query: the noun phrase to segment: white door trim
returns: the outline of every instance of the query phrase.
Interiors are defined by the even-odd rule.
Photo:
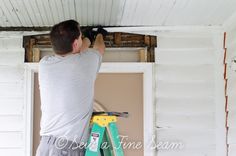
[[[144,151],[144,156],[154,156],[154,151],[150,148],[153,142],[154,130],[154,115],[155,111],[154,107],[153,84],[153,63],[102,63],[99,73],[143,73],[143,100],[144,108],[143,112],[144,116],[144,125],[143,129],[144,133],[144,145],[143,143]],[[38,63],[25,63],[25,84],[24,82],[25,90],[24,98],[25,100],[25,110],[24,114],[25,128],[24,132],[25,148],[25,156],[32,156],[33,138],[33,99],[34,93],[33,95],[34,89],[34,73],[38,73]]]

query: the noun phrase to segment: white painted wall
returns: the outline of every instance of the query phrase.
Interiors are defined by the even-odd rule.
[[[236,154],[236,62],[235,64],[233,60],[236,60],[236,22],[232,22],[235,21],[236,20],[236,16],[234,16],[233,20],[227,24],[225,28],[226,34],[226,44],[227,52],[226,56],[227,70],[226,79],[227,77],[227,90],[226,94],[228,97],[228,105],[227,109],[228,113],[228,121],[227,125],[229,129],[228,130],[228,137],[227,142],[229,146],[228,151],[229,149],[229,156],[235,156]]]
[[[156,129],[157,141],[179,141],[185,144],[185,148],[181,150],[158,151],[158,156],[183,156],[187,155],[196,156],[224,156],[226,152],[224,147],[225,145],[225,132],[224,134],[225,115],[221,108],[225,106],[222,101],[223,93],[221,77],[221,71],[222,61],[219,57],[222,51],[220,42],[223,38],[222,33],[213,30],[209,32],[209,28],[205,30],[201,28],[199,32],[197,28],[192,29],[170,30],[171,28],[167,31],[162,28],[158,32],[158,46],[156,56],[156,67],[155,74],[156,86],[155,93],[156,97],[155,101]],[[0,155],[11,156],[16,155],[21,156],[25,156],[25,143],[24,139],[25,127],[25,109],[23,95],[24,97],[24,86],[23,88],[24,75],[23,60],[24,60],[21,35],[14,35],[12,38],[11,35],[1,35],[0,42],[0,126]]]
[[[220,73],[223,66],[223,58],[219,57],[223,54],[222,38],[223,40],[223,33],[217,31],[213,33],[198,31],[193,32],[177,30],[159,33],[158,37],[158,47],[156,53],[156,84],[157,88],[156,93],[156,133],[158,142],[165,141],[183,142],[184,148],[180,150],[160,150],[157,156],[225,156],[226,152],[225,131],[225,119],[224,104],[222,100],[224,96],[223,87],[223,75],[218,74]]]
[[[24,95],[24,70],[23,66],[24,56],[24,50],[21,45],[22,45],[22,36],[16,36],[12,37],[5,35],[7,36],[0,36],[0,155],[11,156],[17,155],[20,156],[24,156],[24,121]]]

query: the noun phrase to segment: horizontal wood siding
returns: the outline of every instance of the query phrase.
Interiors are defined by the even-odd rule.
[[[4,37],[0,37],[0,126],[0,155],[8,156],[12,156],[16,155],[20,156],[24,156],[24,134],[25,126],[24,121],[24,116],[23,112],[24,108],[24,70],[23,66],[24,58],[24,50],[22,47],[22,36],[17,36],[12,37],[10,36],[6,36]]]
[[[217,49],[214,42],[214,35],[205,35],[202,36],[192,32],[187,33],[179,32],[168,32],[166,33],[161,33],[158,37],[158,47],[156,51],[156,121],[156,139],[157,143],[164,141],[174,142],[178,141],[184,144],[183,149],[161,150],[157,151],[157,156],[186,156],[190,155],[199,156],[216,156],[217,140],[217,136],[221,135],[217,129],[216,98],[215,99],[216,87],[215,83],[216,65],[216,53],[221,49]],[[224,127],[224,122],[220,124]]]

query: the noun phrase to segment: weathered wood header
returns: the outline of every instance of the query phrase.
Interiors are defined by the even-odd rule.
[[[154,58],[155,58],[154,54],[154,50],[157,45],[157,38],[156,36],[144,35],[127,33],[119,32],[111,32],[113,33],[108,33],[104,40],[107,48],[146,48],[147,50],[147,54],[146,58],[147,62],[155,62]],[[40,47],[49,48],[53,47],[51,45],[50,38],[49,34],[39,34],[41,35],[24,36],[23,41],[24,41],[23,46],[25,49],[25,62],[39,62],[40,58]]]

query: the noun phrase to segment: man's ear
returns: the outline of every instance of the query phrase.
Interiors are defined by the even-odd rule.
[[[78,43],[76,39],[75,39],[73,43],[72,44],[72,53],[76,53],[77,52],[76,48],[77,50],[78,44]]]
[[[77,47],[78,45],[77,39],[76,38],[72,44],[73,49]]]

